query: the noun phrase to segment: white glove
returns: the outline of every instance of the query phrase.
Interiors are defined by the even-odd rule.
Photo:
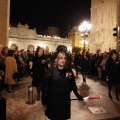
[[[109,81],[108,76],[106,76],[106,81]]]
[[[83,99],[84,102],[88,102],[89,96],[85,97]]]

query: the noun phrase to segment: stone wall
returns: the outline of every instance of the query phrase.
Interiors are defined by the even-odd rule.
[[[10,14],[9,16],[10,12],[10,0],[0,0],[0,44],[4,44],[2,45],[7,46],[8,45],[9,31],[9,18]]]
[[[93,27],[92,26],[91,33],[91,37],[89,45],[89,49],[91,53],[95,53],[98,49],[99,50],[102,52],[107,51],[108,53],[109,49],[116,49],[117,47],[117,42],[116,37],[113,37],[113,28],[116,27],[117,23],[117,8],[118,10],[117,5],[117,0],[92,0],[91,3],[91,23]]]

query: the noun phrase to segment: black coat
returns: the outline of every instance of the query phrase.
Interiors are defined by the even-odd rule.
[[[108,83],[112,84],[116,84],[120,83],[120,61],[119,60],[115,60],[115,62],[113,59],[109,58],[107,61],[106,66],[106,76],[108,76]]]
[[[81,66],[80,64],[81,68],[81,72],[88,72],[89,66],[89,59],[85,59],[83,56],[81,59]]]
[[[36,56],[32,58],[33,65],[32,68],[33,76],[32,85],[35,87],[41,87],[42,83],[43,83],[43,79],[46,73],[46,71],[48,68],[47,60],[44,64],[43,62],[42,64],[42,60],[46,60],[42,55],[42,57],[38,57]]]
[[[14,58],[15,58],[17,64],[17,68],[20,69],[20,65],[21,65],[18,55],[14,54]]]
[[[53,68],[52,68],[51,72],[49,72],[46,76],[44,81],[43,94],[47,94],[47,99],[46,106],[47,104],[46,117],[47,115],[49,119],[56,120],[63,120],[70,119],[71,115],[71,109],[70,94],[72,89],[78,99],[81,100],[83,100],[83,97],[78,94],[74,76],[71,68],[65,68],[61,70],[56,67]],[[45,103],[44,100],[43,102]]]
[[[79,65],[80,68],[81,63],[80,65],[81,59],[81,55],[80,54],[76,54],[74,60],[74,66],[76,69]]]

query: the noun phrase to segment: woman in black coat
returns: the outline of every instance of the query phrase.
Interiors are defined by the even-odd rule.
[[[79,100],[84,100],[84,98],[78,94],[77,87],[75,81],[75,77],[74,77],[72,69],[70,67],[66,66],[66,56],[65,52],[59,52],[55,60],[55,65],[48,73],[45,78],[43,88],[43,99],[42,103],[47,106],[45,113],[48,118],[52,120],[63,120],[70,119],[71,115],[71,111],[70,94],[72,90],[76,96]]]
[[[81,61],[80,63],[81,71],[83,79],[83,83],[87,84],[86,83],[86,78],[88,73],[89,67],[89,59],[87,55],[87,52],[85,51],[83,51]]]
[[[32,75],[33,79],[32,82],[32,86],[36,87],[37,93],[37,100],[40,100],[40,92],[42,85],[44,76],[45,76],[47,68],[48,70],[48,65],[46,60],[44,56],[44,50],[40,47],[38,45],[37,51],[36,49],[35,55],[32,59]]]
[[[112,98],[111,91],[113,84],[115,87],[116,97],[118,101],[119,99],[119,95],[118,97],[119,92],[120,78],[120,61],[118,60],[118,56],[115,50],[112,50],[107,61],[106,66],[106,78],[108,82],[108,83],[109,94],[108,92],[109,98],[113,99]]]

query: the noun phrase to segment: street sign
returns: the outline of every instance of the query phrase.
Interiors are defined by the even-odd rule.
[[[102,107],[88,107],[89,110],[94,114],[102,114],[109,113]]]

